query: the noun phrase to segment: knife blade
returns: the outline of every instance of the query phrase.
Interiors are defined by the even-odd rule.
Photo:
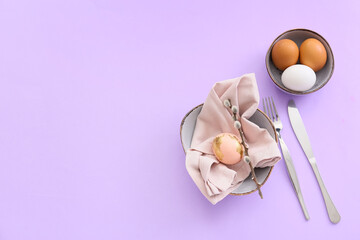
[[[308,159],[313,170],[321,190],[325,203],[329,218],[330,218],[331,222],[335,223],[339,222],[341,218],[327,191],[317,166],[316,160],[313,153],[310,141],[303,122],[300,114],[293,100],[290,100],[288,104],[288,112],[291,125],[296,136],[305,154]]]

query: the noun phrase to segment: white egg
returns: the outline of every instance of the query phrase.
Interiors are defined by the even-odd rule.
[[[296,64],[289,67],[282,73],[281,80],[285,87],[295,91],[306,91],[308,90],[315,84],[316,80],[316,75],[314,71],[309,67],[305,65],[300,64]]]

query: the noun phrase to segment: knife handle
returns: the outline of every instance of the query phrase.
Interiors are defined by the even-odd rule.
[[[283,155],[290,178],[293,186],[296,192],[298,199],[303,211],[306,220],[309,220],[310,218],[307,210],[305,204],[301,191],[300,186],[295,169],[292,159],[288,150],[287,146],[279,134],[279,139],[280,145]]]
[[[316,177],[322,193],[325,203],[327,209],[328,215],[332,223],[337,223],[339,222],[341,218],[339,213],[338,212],[327,191],[317,166],[315,159],[311,159],[314,161],[310,161],[311,163],[311,165]]]

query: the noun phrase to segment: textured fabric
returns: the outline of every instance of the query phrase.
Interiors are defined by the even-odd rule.
[[[203,194],[211,203],[215,204],[221,200],[238,187],[250,175],[250,167],[243,160],[234,165],[225,165],[219,162],[215,157],[212,151],[212,141],[218,134],[227,132],[239,136],[238,130],[234,126],[234,122],[231,111],[223,105],[224,100],[230,99],[232,105],[239,107],[239,119],[242,125],[246,141],[249,147],[249,156],[254,167],[262,167],[273,166],[276,162],[280,160],[281,156],[276,142],[265,129],[260,128],[256,125],[248,120],[255,112],[258,107],[259,99],[259,94],[254,74],[246,74],[241,77],[216,83],[211,90],[197,119],[196,125],[192,140],[191,146],[186,155],[186,167],[193,180]]]

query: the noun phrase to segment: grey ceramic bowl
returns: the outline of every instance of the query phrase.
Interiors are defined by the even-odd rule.
[[[285,92],[297,95],[302,95],[312,93],[318,90],[324,86],[330,79],[333,73],[334,69],[334,57],[330,46],[326,40],[319,34],[313,31],[306,29],[293,29],[283,33],[276,38],[273,42],[269,48],[265,58],[266,66],[269,75],[272,80],[276,85],[278,87]],[[310,89],[306,91],[294,91],[285,87],[282,83],[281,80],[282,71],[276,68],[272,61],[271,56],[271,52],[274,44],[280,40],[285,39],[289,39],[294,41],[298,46],[300,48],[301,43],[308,38],[314,38],[320,41],[324,46],[326,50],[327,54],[327,61],[324,67],[316,73],[316,82],[314,86]]]
[[[194,131],[195,130],[196,122],[198,116],[201,111],[203,105],[201,104],[188,112],[183,119],[181,123],[180,130],[181,141],[183,148],[185,152],[190,148]],[[257,109],[253,116],[248,119],[257,125],[262,128],[266,129],[273,138],[278,141],[277,135],[274,127],[270,119],[261,110]],[[233,195],[244,195],[252,193],[257,190],[256,185],[252,179],[250,174],[240,186],[231,193]],[[263,168],[255,168],[255,172],[257,179],[261,186],[263,186],[269,177],[273,167],[267,167]]]

